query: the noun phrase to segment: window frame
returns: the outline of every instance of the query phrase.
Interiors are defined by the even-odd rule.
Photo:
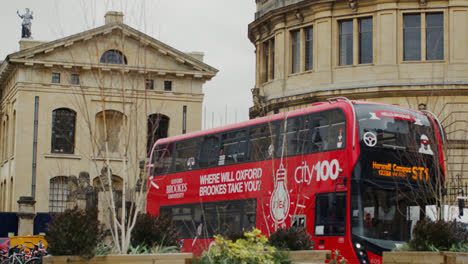
[[[261,82],[264,83],[269,82],[274,80],[275,76],[275,38],[274,36],[266,40],[261,43],[262,52],[261,59]]]
[[[164,80],[164,91],[173,91],[173,81],[171,80]]]
[[[145,90],[154,90],[154,79],[145,79]]]
[[[100,63],[111,64],[123,65],[127,65],[128,63],[127,59],[124,53],[119,50],[115,49],[108,49],[110,50],[106,50],[101,56],[100,59]]]
[[[354,22],[355,18],[351,18],[346,19],[343,19],[338,21],[338,57],[339,61],[338,62],[339,66],[349,66],[354,65],[354,40],[355,36],[354,31]],[[346,40],[350,35],[351,39],[351,49],[350,54],[347,53],[345,54],[342,53],[343,48],[342,44],[342,40]],[[343,33],[343,24],[346,23],[351,23],[351,33]],[[351,62],[348,62],[349,59],[347,55],[352,55],[351,56]],[[345,58],[345,61],[343,61],[343,54]],[[344,49],[347,50],[349,49]]]
[[[60,83],[61,75],[61,74],[56,72],[52,72],[51,79],[51,83],[58,84]]]
[[[335,23],[336,32],[336,36],[334,40],[336,44],[334,51],[336,55],[335,64],[337,68],[347,67],[362,66],[370,65],[374,64],[375,60],[375,54],[374,50],[376,38],[375,27],[375,19],[374,14],[363,14],[356,16],[347,16],[336,20]],[[341,23],[345,21],[352,21],[352,63],[348,64],[341,64]],[[361,21],[365,19],[370,19],[372,27],[372,32],[367,32],[372,38],[370,42],[371,44],[370,50],[371,54],[372,61],[368,62],[361,62],[361,34],[360,29]]]
[[[289,46],[291,54],[290,64],[291,62],[290,73],[292,74],[296,74],[301,72],[301,49],[302,45],[301,40],[302,42],[301,32],[301,28],[297,28],[290,31],[290,48]]]
[[[80,75],[75,73],[72,73],[70,77],[70,83],[74,85],[79,85],[80,83]]]
[[[443,9],[434,9],[432,10],[422,10],[414,11],[410,10],[401,12],[399,16],[399,21],[401,24],[401,30],[399,30],[399,36],[401,40],[399,43],[399,63],[410,63],[433,62],[443,62],[447,60],[449,56],[446,45],[445,41],[448,37],[448,28],[446,28],[447,22],[448,22],[447,11]],[[405,60],[405,49],[404,34],[405,36],[404,19],[405,15],[415,15],[420,14],[420,59],[416,60]],[[427,59],[427,14],[442,14],[442,24],[441,28],[443,32],[442,33],[442,51],[443,59]]]
[[[74,110],[67,108],[57,108],[52,111],[52,116],[51,139],[51,153],[58,154],[74,154],[76,137],[76,113]],[[62,119],[57,121],[57,115],[60,114],[62,118],[69,118],[73,117],[73,127],[67,131],[66,129],[61,132],[60,131],[56,131],[57,127],[57,122],[60,121],[66,125],[66,128],[70,128],[69,124],[72,120],[66,120]],[[60,144],[56,141],[60,141],[60,136],[66,141],[70,141]],[[67,137],[66,133],[70,133],[71,137]],[[62,151],[57,150],[62,146]],[[65,116],[65,112],[67,113]]]
[[[69,178],[65,176],[55,176],[49,180],[49,205],[48,203],[50,213],[60,213],[64,212],[67,208],[68,194],[69,194],[68,189],[68,184]],[[63,199],[52,199],[54,198],[65,198]]]
[[[374,21],[372,16],[368,17],[359,17],[357,18],[358,26],[357,24],[358,30],[358,64],[372,64],[374,60],[373,51],[373,47],[374,47],[373,43],[374,37],[373,38],[374,31],[374,27],[373,23]],[[364,20],[369,20],[370,18],[371,24],[370,22],[371,30],[369,31],[365,31],[363,32],[361,27],[363,19]],[[363,35],[364,37],[366,33],[371,35],[370,47],[363,47]],[[367,61],[363,62],[363,56],[362,58],[363,51],[367,51],[366,50],[370,51],[370,61]]]
[[[304,53],[305,51],[304,58],[304,63],[305,71],[312,71],[314,68],[314,26],[312,25],[308,25],[310,26],[304,27]]]

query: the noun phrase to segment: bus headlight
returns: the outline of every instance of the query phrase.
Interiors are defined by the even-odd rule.
[[[360,249],[361,248],[361,244],[360,243],[356,243],[355,245],[357,249]]]

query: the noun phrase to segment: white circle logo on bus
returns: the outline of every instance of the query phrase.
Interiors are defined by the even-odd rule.
[[[375,134],[371,132],[366,132],[363,136],[363,140],[366,145],[370,147],[374,147],[377,143],[377,138]]]

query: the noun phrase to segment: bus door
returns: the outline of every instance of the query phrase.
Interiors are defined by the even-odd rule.
[[[348,256],[353,252],[345,252],[352,248],[345,244],[349,240],[345,239],[346,231],[347,202],[346,192],[331,192],[329,193],[320,193],[316,195],[315,206],[314,237],[315,249],[324,250],[330,250],[334,251],[336,249],[340,250],[341,255]]]

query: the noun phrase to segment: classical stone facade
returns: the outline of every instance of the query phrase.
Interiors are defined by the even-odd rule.
[[[7,56],[0,66],[1,114],[0,139],[0,211],[17,211],[19,196],[34,196],[36,212],[59,212],[66,208],[69,194],[78,200],[68,201],[69,207],[86,202],[86,196],[101,183],[97,177],[110,166],[112,177],[112,188],[120,189],[134,185],[145,177],[141,171],[150,146],[157,138],[176,135],[201,129],[202,103],[203,98],[202,85],[216,75],[216,69],[202,62],[203,52],[184,53],[124,24],[122,12],[107,12],[105,25],[77,34],[50,42],[42,42],[23,39],[20,43],[20,51]],[[129,179],[124,175],[134,175]]]
[[[448,164],[450,185],[456,184],[458,189],[448,190],[456,195],[462,182],[468,180],[467,153],[468,116],[468,0],[431,1],[419,0],[408,1],[356,0],[256,0],[257,8],[255,19],[249,26],[249,38],[256,48],[256,83],[253,91],[254,105],[250,110],[250,116],[255,117],[300,108],[331,97],[343,96],[352,99],[366,100],[394,104],[416,109],[426,109],[436,114],[444,127],[448,140]]]

